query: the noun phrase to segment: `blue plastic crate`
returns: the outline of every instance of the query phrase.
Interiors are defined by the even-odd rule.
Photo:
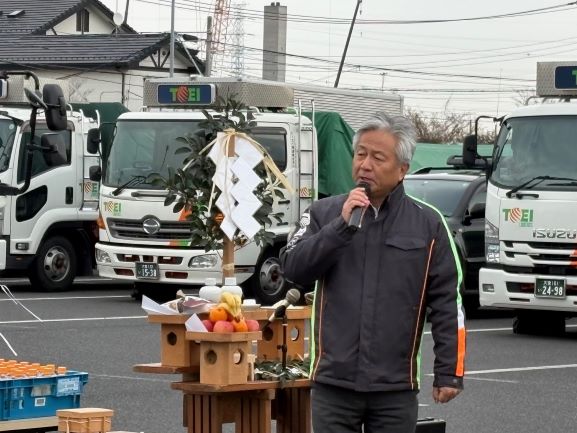
[[[88,380],[88,373],[70,371],[65,374],[51,376],[20,379],[0,379],[0,421],[41,417],[55,416],[57,409],[79,408],[80,404],[80,396]]]

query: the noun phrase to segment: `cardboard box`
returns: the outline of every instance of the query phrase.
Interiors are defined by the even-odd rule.
[[[65,433],[106,433],[111,431],[111,421],[114,411],[109,409],[95,408],[79,408],[77,409],[69,409],[57,410],[56,414],[58,418],[58,431]]]

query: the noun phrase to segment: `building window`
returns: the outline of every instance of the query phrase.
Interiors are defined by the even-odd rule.
[[[85,9],[77,13],[76,18],[76,31],[84,33],[85,32],[89,32],[89,14],[88,10]]]

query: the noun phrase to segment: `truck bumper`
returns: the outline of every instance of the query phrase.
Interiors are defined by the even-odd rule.
[[[222,262],[220,256],[212,252],[207,253],[203,250],[186,250],[143,248],[135,246],[129,247],[98,243],[95,245],[97,266],[99,276],[107,278],[147,283],[155,283],[193,285],[204,285],[206,278],[216,278],[219,283],[222,276]],[[153,279],[136,277],[136,262],[158,263],[159,278]],[[214,266],[198,269],[189,267],[189,263],[194,257],[207,255],[208,254],[215,254],[215,262]],[[235,273],[238,284],[243,283],[254,273],[254,267],[245,267],[235,266]]]
[[[479,300],[481,306],[515,309],[526,309],[577,312],[577,276],[563,276],[543,275],[543,277],[565,279],[567,296],[563,299],[535,297],[534,289],[536,274],[517,274],[509,273],[499,269],[482,268],[479,274]]]

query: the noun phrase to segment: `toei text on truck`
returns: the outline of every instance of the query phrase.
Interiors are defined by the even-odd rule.
[[[89,154],[86,148],[88,129],[98,127],[98,122],[67,106],[60,85],[46,82],[41,91],[41,81],[34,73],[27,71],[4,71],[0,76],[0,268],[3,276],[28,276],[35,288],[49,291],[70,289],[76,275],[92,275],[95,265],[93,250],[97,237],[96,220],[98,216],[98,183],[89,180],[89,167],[100,164],[99,155]]]
[[[317,112],[314,105],[323,102],[323,95],[310,93],[311,100],[295,102],[297,92],[285,83],[218,78],[199,77],[193,80],[153,79],[144,81],[144,111],[119,115],[108,159],[102,168],[100,197],[99,240],[95,250],[99,276],[134,282],[137,292],[159,297],[169,297],[185,286],[202,286],[208,278],[222,279],[222,250],[208,250],[191,242],[193,228],[184,209],[175,213],[173,207],[164,205],[169,191],[150,180],[151,173],[167,178],[171,170],[185,169],[190,150],[182,139],[206,127],[207,114],[216,118],[221,115],[216,109],[218,101],[234,95],[235,100],[247,107],[243,114],[251,121],[250,134],[267,152],[294,189],[293,194],[285,190],[284,197],[276,196],[270,213],[283,216],[278,219],[270,218],[271,224],[265,228],[274,235],[273,244],[262,247],[251,241],[235,250],[235,274],[237,283],[242,285],[245,295],[255,296],[264,304],[271,304],[283,298],[289,286],[284,284],[277,256],[302,213],[318,195],[342,193],[351,189],[352,130],[337,113]],[[371,101],[366,97],[367,106],[389,106],[392,113],[397,114],[402,110],[402,99],[397,95],[371,95]],[[330,93],[333,103],[340,96],[340,108],[346,111],[358,110],[363,92]],[[336,131],[326,146],[322,148],[325,131]]]
[[[577,62],[546,62],[537,64],[537,95],[546,99],[541,103],[525,106],[500,119],[501,127],[493,153],[492,164],[488,165],[488,182],[486,202],[485,243],[486,265],[480,272],[479,283],[481,306],[513,309],[517,311],[513,328],[515,333],[539,333],[556,334],[565,331],[565,318],[577,314],[577,197],[577,105],[574,100],[577,95]],[[465,138],[463,158],[470,163],[480,162],[476,150],[476,136]]]

